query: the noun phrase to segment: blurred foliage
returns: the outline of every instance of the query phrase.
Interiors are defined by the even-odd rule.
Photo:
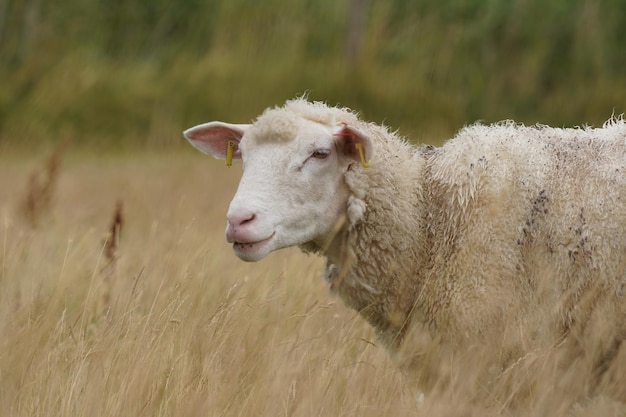
[[[451,135],[458,127],[476,120],[492,121],[509,118],[528,123],[562,125],[601,124],[613,114],[626,112],[626,0],[342,0],[179,0],[65,0],[61,3],[38,0],[0,0],[0,146],[67,140],[84,144],[168,146],[182,142],[180,132],[188,126],[212,119],[246,123],[266,108],[306,92],[311,99],[349,106],[374,122],[384,122],[415,140],[434,142]]]

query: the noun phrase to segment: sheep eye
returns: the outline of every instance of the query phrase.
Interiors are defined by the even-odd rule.
[[[315,150],[312,154],[312,158],[313,157],[317,159],[323,159],[327,158],[330,154],[330,151],[325,149],[317,149],[319,150]]]

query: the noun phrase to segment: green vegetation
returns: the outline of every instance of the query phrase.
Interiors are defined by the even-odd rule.
[[[446,137],[463,125],[478,120],[492,121],[509,118],[525,122],[559,125],[602,124],[610,115],[626,112],[626,0],[421,0],[417,1],[329,0],[267,1],[243,0],[109,0],[65,0],[61,3],[38,0],[4,0],[0,5],[0,146],[67,140],[80,144],[171,146],[181,142],[180,130],[192,124],[208,120],[249,121],[263,109],[305,92],[313,99],[350,106],[363,114],[365,118],[390,125],[416,140],[433,142]]]

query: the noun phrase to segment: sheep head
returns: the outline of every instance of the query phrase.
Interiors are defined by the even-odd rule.
[[[344,175],[363,161],[371,159],[372,145],[370,138],[359,129],[346,123],[325,123],[278,109],[265,113],[253,124],[230,124],[216,121],[195,126],[185,131],[184,135],[196,149],[220,159],[230,157],[242,160],[243,174],[227,214],[226,240],[233,245],[234,253],[244,261],[258,261],[274,250],[299,245],[318,248],[323,251],[332,240],[342,219],[346,218],[350,191],[345,182]]]

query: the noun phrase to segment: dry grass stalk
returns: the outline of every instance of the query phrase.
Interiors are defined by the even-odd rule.
[[[117,252],[119,245],[123,223],[123,205],[122,201],[117,201],[112,220],[104,246],[104,255],[110,265],[116,262],[117,256]]]
[[[22,213],[32,227],[37,226],[44,215],[50,211],[57,182],[62,158],[67,146],[64,143],[55,148],[53,152],[48,158],[42,170],[35,169],[29,178],[26,197],[22,204]],[[44,174],[42,179],[41,170]]]
[[[102,270],[104,277],[105,289],[103,295],[103,302],[105,306],[109,306],[110,301],[111,283],[118,257],[118,252],[124,219],[123,214],[123,204],[121,200],[118,200],[115,207],[111,224],[104,242],[103,252],[106,262]]]

